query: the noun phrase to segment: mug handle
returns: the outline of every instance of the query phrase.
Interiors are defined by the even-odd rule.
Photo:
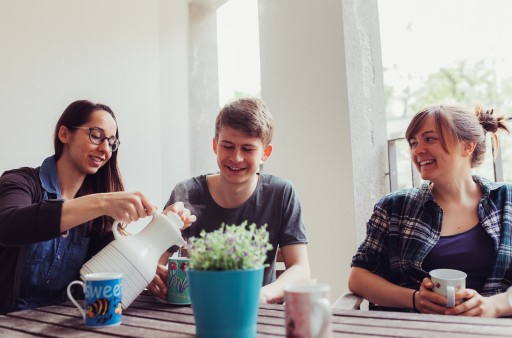
[[[447,301],[447,307],[450,308],[454,307],[455,305],[455,288],[452,286],[448,286],[446,287]]]
[[[322,321],[318,331],[317,333],[313,332],[313,337],[318,338],[318,337],[322,337],[325,335],[325,331],[328,329],[330,320],[331,320],[332,310],[330,302],[325,298],[321,298],[319,299],[314,299],[313,304],[315,309],[319,309]]]
[[[74,298],[71,293],[71,287],[76,284],[80,284],[82,287],[84,291],[84,295],[85,293],[85,283],[81,281],[74,281],[70,283],[67,288],[67,295],[68,297],[71,301],[80,311],[84,321],[86,315],[85,311],[80,305]]]

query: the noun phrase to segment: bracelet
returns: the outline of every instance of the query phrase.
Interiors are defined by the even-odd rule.
[[[415,290],[413,293],[412,298],[412,303],[414,311],[418,312],[417,308],[416,307],[415,300],[415,296],[418,291],[419,290]]]

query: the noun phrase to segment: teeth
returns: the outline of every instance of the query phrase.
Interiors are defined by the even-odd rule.
[[[434,163],[434,160],[428,160],[424,161],[420,161],[419,163],[421,167],[422,166],[428,164]]]
[[[104,159],[95,156],[91,156],[92,159],[96,161],[101,161]]]
[[[228,166],[229,169],[235,171],[243,170],[243,168],[237,168]]]

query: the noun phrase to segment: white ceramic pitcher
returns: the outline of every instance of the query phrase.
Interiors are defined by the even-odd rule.
[[[123,272],[122,291],[122,306],[126,309],[133,301],[147,286],[153,279],[155,275],[159,258],[165,250],[174,245],[183,246],[185,242],[181,235],[180,228],[184,225],[179,216],[171,212],[167,215],[154,212],[152,221],[141,231],[135,235],[125,236],[119,233],[118,228],[119,221],[115,221],[112,227],[115,240],[110,243],[97,254],[84,264],[80,272],[81,276],[91,273],[106,272]]]

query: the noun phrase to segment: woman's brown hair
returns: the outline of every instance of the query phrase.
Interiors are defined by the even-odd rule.
[[[60,127],[64,126],[71,130],[73,126],[82,126],[90,121],[92,113],[96,111],[101,110],[108,112],[117,123],[115,116],[111,108],[103,104],[93,102],[86,100],[79,100],[72,103],[64,110],[57,123],[55,128],[54,139],[55,157],[57,161],[62,154],[65,146],[60,140],[58,136]],[[85,195],[96,193],[123,191],[124,187],[117,161],[117,157],[118,151],[112,152],[110,160],[93,175],[87,175],[78,194]],[[109,230],[113,220],[107,216],[103,216],[93,220],[91,225],[94,232],[103,233]],[[115,136],[119,140],[119,133],[117,128]]]
[[[440,135],[440,139],[443,149],[449,153],[447,140],[462,142],[468,141],[475,142],[476,146],[472,154],[471,163],[471,167],[477,167],[483,162],[486,150],[486,132],[490,132],[495,154],[497,154],[499,147],[499,141],[497,133],[500,129],[508,132],[509,130],[506,124],[506,116],[496,116],[493,109],[484,110],[477,104],[474,114],[461,106],[440,105],[425,108],[418,112],[411,121],[406,131],[406,139],[409,141],[418,131],[427,117],[433,118],[437,129]]]

